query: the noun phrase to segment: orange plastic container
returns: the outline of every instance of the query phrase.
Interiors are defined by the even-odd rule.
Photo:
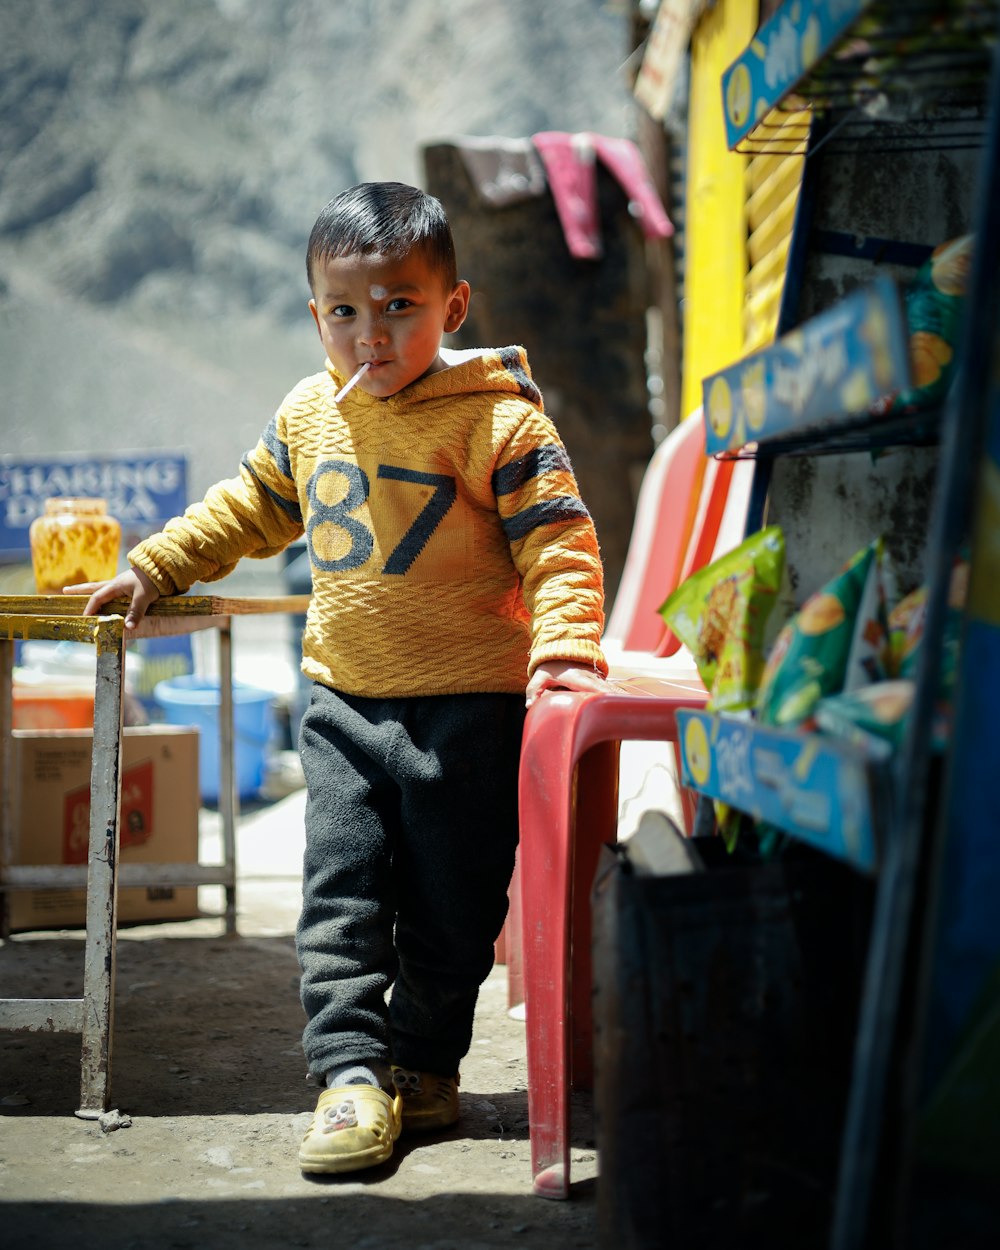
[[[94,688],[87,689],[72,683],[61,685],[47,683],[38,685],[22,683],[16,680],[13,684],[13,707],[12,714],[13,728],[54,731],[93,728],[94,712]]]

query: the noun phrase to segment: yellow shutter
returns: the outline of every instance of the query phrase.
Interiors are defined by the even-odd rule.
[[[743,317],[743,352],[749,353],[772,342],[775,335],[805,158],[801,155],[756,155],[749,158],[747,170],[746,203],[749,269],[746,278]],[[777,128],[784,127],[798,138],[809,121],[809,112],[784,114],[776,110],[765,120],[766,131],[774,147],[793,147],[793,143],[782,144]]]

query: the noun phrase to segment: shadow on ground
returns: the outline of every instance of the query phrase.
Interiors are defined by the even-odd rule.
[[[350,1244],[353,1250],[452,1250],[515,1245],[525,1250],[596,1246],[596,1160],[589,1095],[574,1095],[572,1200],[549,1203],[532,1195],[523,1024],[508,1015],[505,969],[495,968],[481,994],[473,1046],[462,1069],[461,1123],[445,1134],[400,1139],[391,1161],[380,1169],[338,1177],[305,1178],[296,1165],[296,1151],[315,1104],[316,1089],[305,1081],[297,966],[292,936],[187,937],[146,929],[143,936],[120,939],[111,1103],[132,1125],[106,1134],[95,1121],[78,1120],[80,1041],[76,1035],[0,1033],[0,1236],[4,1250],[41,1250],[71,1244],[83,1250],[137,1250],[212,1246],[214,1250],[278,1250],[282,1247]],[[0,944],[0,996],[51,997],[79,995],[82,981],[83,936],[26,934]]]
[[[513,1198],[502,1194],[442,1194],[409,1201],[368,1194],[331,1194],[307,1200],[261,1201],[165,1202],[129,1207],[125,1231],[121,1206],[97,1204],[87,1208],[85,1226],[74,1229],[71,1243],[83,1250],[111,1247],[132,1250],[162,1250],[166,1247],[223,1250],[242,1250],[246,1247],[328,1247],[348,1244],[355,1250],[472,1250],[537,1244],[532,1237],[544,1232],[538,1198]],[[3,1209],[5,1250],[35,1250],[66,1244],[70,1212],[59,1204],[43,1203],[26,1208],[16,1204]],[[567,1239],[548,1235],[549,1250],[596,1245],[586,1230],[567,1231]]]
[[[267,1111],[296,1113],[307,1107],[313,1094],[305,1086],[305,1065],[299,1040],[304,1019],[298,998],[298,970],[292,938],[237,937],[216,939],[153,938],[140,941],[119,940],[112,1068],[112,1103],[133,1115],[209,1115]],[[33,1115],[67,1115],[79,1105],[79,1037],[68,1034],[0,1034],[4,1095],[19,1094]],[[83,939],[21,937],[0,948],[0,992],[21,997],[72,996],[82,992]]]

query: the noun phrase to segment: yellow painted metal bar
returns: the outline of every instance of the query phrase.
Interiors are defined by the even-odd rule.
[[[231,597],[192,595],[164,596],[154,601],[148,609],[148,616],[217,616],[259,614],[288,612],[301,613],[308,609],[310,596],[306,594],[269,597]],[[94,620],[98,618],[83,618],[82,613],[89,597],[80,595],[43,595],[10,596],[0,595],[0,617],[23,615],[75,618]],[[111,601],[104,605],[103,616],[125,615],[129,602],[124,598]]]
[[[5,603],[0,603],[0,638],[5,638],[9,641],[18,640],[41,639],[95,643],[100,635],[101,623],[113,619],[121,622],[121,618],[66,616],[35,610],[10,611]]]

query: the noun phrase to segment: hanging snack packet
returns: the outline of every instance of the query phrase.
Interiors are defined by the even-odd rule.
[[[715,711],[733,711],[752,707],[763,664],[765,627],[778,596],[784,570],[784,542],[781,528],[773,525],[753,535],[736,548],[691,576],[667,598],[659,613],[692,655],[700,676],[709,693],[709,706]]]
[[[766,662],[757,697],[758,718],[764,723],[780,726],[800,725],[811,716],[820,698],[841,691],[849,677],[853,687],[883,676],[880,657],[884,654],[886,631],[878,619],[879,592],[877,587],[883,542],[879,539],[854,555],[838,575],[810,597],[781,632]]]
[[[863,745],[867,738],[874,737],[889,741],[896,749],[901,743],[907,716],[913,700],[914,686],[912,681],[895,679],[876,682],[862,688],[826,697],[819,701],[815,709],[815,720],[819,730]]]
[[[969,560],[963,556],[955,560],[949,581],[947,606],[940,649],[940,662],[936,697],[933,741],[936,747],[943,747],[949,736],[956,678],[969,576]],[[888,670],[891,676],[903,679],[914,679],[923,638],[927,607],[928,587],[922,584],[901,599],[888,614],[889,638]]]
[[[926,614],[928,587],[922,584],[901,599],[889,612],[889,671],[894,676],[904,678],[913,677],[918,649],[922,636]]]
[[[967,286],[973,255],[974,235],[966,235],[948,241],[937,247],[904,290],[905,313],[909,337],[908,348],[913,386],[885,398],[875,409],[878,414],[898,411],[939,402],[947,391],[956,367],[956,353]]]
[[[898,395],[892,409],[941,400],[955,370],[955,355],[973,251],[974,236],[966,235],[940,245],[921,268],[905,294],[907,324],[910,334],[909,349],[914,386]]]
[[[901,599],[888,614],[889,636],[889,671],[894,676],[911,678],[914,674],[926,617],[928,590],[927,585],[921,585]],[[948,601],[942,652],[943,666],[942,681],[947,683],[953,673],[968,585],[969,567],[967,559],[959,558],[954,564],[949,582]]]
[[[853,632],[842,684],[842,690],[851,691],[885,679],[888,675],[889,649],[889,628],[886,595],[883,577],[885,566],[884,542],[880,536],[872,545],[873,558],[869,561],[855,616]]]

